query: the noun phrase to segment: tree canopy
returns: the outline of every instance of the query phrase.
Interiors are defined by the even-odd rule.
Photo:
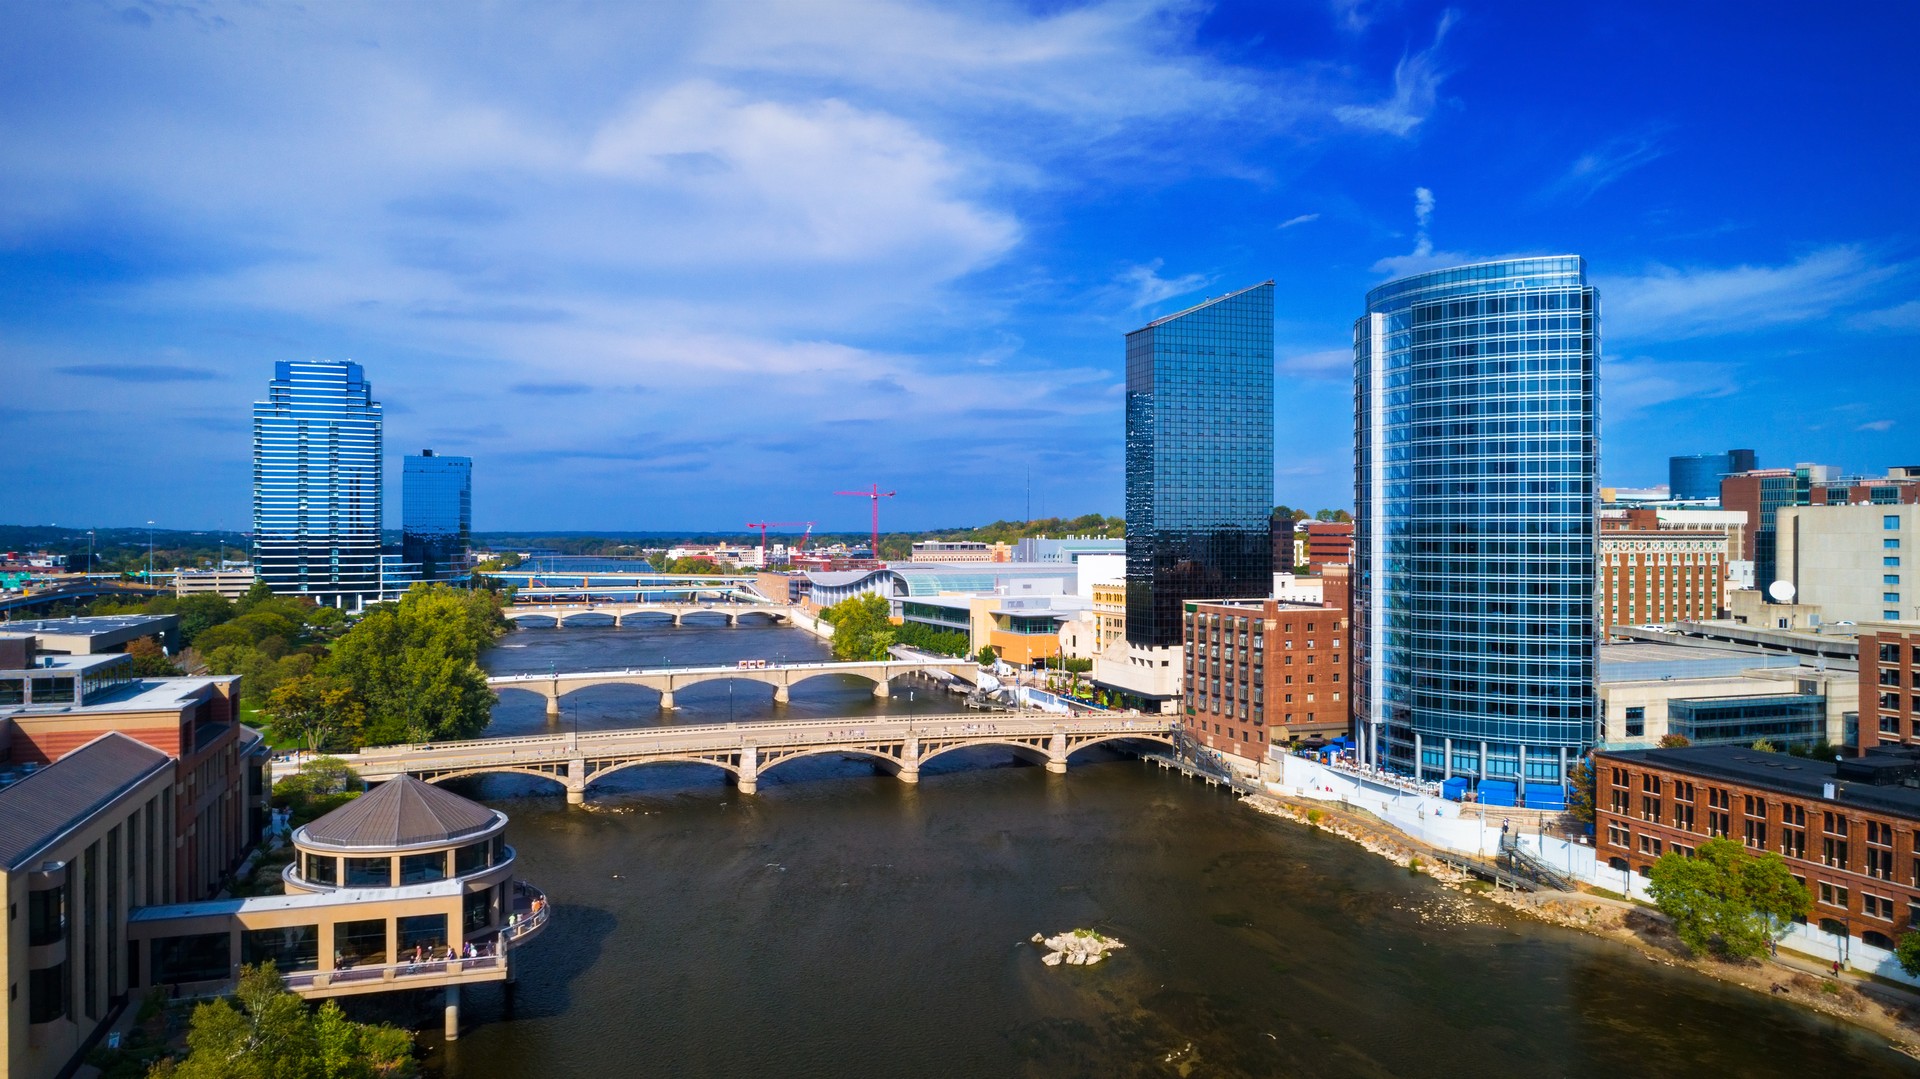
[[[1806,888],[1795,879],[1783,859],[1776,853],[1751,854],[1739,843],[1721,836],[1702,843],[1692,858],[1671,852],[1660,857],[1650,871],[1649,892],[1661,910],[1669,916],[1680,939],[1697,952],[1715,951],[1733,958],[1756,958],[1764,954],[1774,926],[1806,914],[1812,904]]]
[[[197,1005],[192,1013],[185,1058],[160,1060],[148,1073],[149,1079],[397,1079],[417,1074],[410,1032],[387,1024],[364,1024],[349,1020],[333,1000],[313,1009],[298,995],[286,989],[272,961],[256,966],[243,966],[233,1003],[221,998]]]
[[[890,618],[890,604],[886,598],[874,593],[866,593],[846,599],[823,612],[834,627],[832,648],[835,659],[843,661],[863,661],[885,659],[896,640],[896,628]]]

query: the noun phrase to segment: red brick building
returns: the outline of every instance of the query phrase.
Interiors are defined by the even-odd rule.
[[[1604,523],[1598,542],[1599,611],[1602,636],[1616,625],[1669,624],[1683,620],[1705,620],[1721,617],[1730,540],[1726,531],[1662,530],[1655,510],[1629,509],[1625,521]]]
[[[1723,835],[1757,851],[1780,853],[1814,900],[1809,922],[1889,950],[1909,927],[1920,928],[1920,786],[1920,747],[1878,747],[1861,756],[1832,763],[1732,746],[1694,746],[1667,750],[1603,751],[1595,753],[1597,852],[1607,864],[1644,875],[1663,853],[1689,854],[1709,838]]]
[[[1875,746],[1920,743],[1920,623],[1870,623],[1861,626],[1858,638],[1860,680],[1858,746],[1862,751]]]
[[[1182,722],[1197,740],[1215,751],[1249,760],[1264,760],[1270,745],[1305,737],[1343,733],[1349,724],[1347,612],[1344,605],[1345,577],[1328,597],[1341,605],[1317,605],[1268,599],[1196,601],[1185,604]]]
[[[1315,522],[1306,523],[1307,563],[1315,574],[1321,573],[1326,565],[1349,565],[1352,561],[1354,541],[1354,524],[1350,522]]]

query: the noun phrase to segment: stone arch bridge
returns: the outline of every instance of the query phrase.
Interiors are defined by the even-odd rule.
[[[548,716],[559,717],[559,699],[568,692],[594,685],[627,684],[652,688],[661,692],[660,707],[664,710],[674,709],[674,691],[699,683],[735,679],[773,686],[775,703],[788,703],[791,686],[812,678],[828,675],[851,675],[872,681],[874,697],[886,698],[891,695],[891,680],[904,675],[925,674],[953,676],[969,682],[978,677],[979,668],[972,660],[928,661],[905,661],[792,663],[754,667],[726,666],[614,670],[493,676],[487,680],[490,687],[497,690],[524,690],[546,696]]]
[[[1129,739],[1173,744],[1166,721],[1134,712],[1068,716],[1031,712],[984,712],[897,719],[859,717],[814,721],[671,726],[611,731],[382,747],[345,758],[364,780],[375,783],[407,774],[431,782],[478,774],[514,773],[554,780],[565,789],[569,804],[583,804],[587,788],[597,780],[630,768],[653,764],[692,763],[715,766],[731,774],[743,794],[754,794],[761,774],[790,760],[825,755],[870,759],[908,783],[917,783],[921,766],[945,753],[976,746],[1004,747],[1044,764],[1049,772],[1065,773],[1070,754],[1090,746]]]
[[[557,629],[565,626],[569,619],[581,616],[612,617],[616,626],[660,621],[665,614],[675,626],[686,624],[689,616],[722,619],[730,626],[741,624],[743,620],[758,620],[773,624],[788,621],[785,611],[768,605],[659,602],[629,603],[521,605],[504,608],[503,616],[517,625],[524,620],[532,618],[553,619]]]

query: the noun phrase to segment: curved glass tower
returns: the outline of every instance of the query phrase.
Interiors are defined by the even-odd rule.
[[[354,609],[378,599],[381,581],[383,417],[360,364],[340,361],[277,361],[267,400],[255,403],[253,411],[254,572],[275,592],[306,595],[320,604]]]
[[[1417,274],[1376,287],[1355,327],[1356,387],[1355,714],[1358,740],[1369,762],[1430,779],[1457,776],[1558,783],[1591,741],[1594,728],[1598,299],[1579,256],[1503,260]]]

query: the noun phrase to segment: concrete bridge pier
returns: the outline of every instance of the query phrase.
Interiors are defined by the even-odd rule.
[[[1063,774],[1068,771],[1067,760],[1068,752],[1064,730],[1056,729],[1050,739],[1048,750],[1049,756],[1045,766],[1047,772],[1055,774]]]
[[[746,744],[741,748],[737,786],[740,793],[744,795],[751,795],[757,793],[757,747],[751,744]]]
[[[459,1031],[460,986],[456,984],[446,985],[444,992],[444,1036],[446,1041],[458,1040]]]
[[[919,780],[919,752],[917,735],[909,735],[902,744],[901,762],[898,777],[903,782],[909,784],[917,784]]]
[[[884,677],[877,680],[873,692],[874,697],[880,699],[887,699],[891,697],[890,680]]]
[[[790,700],[790,690],[789,685],[785,683],[781,683],[775,687],[773,700],[775,704],[788,704]]]
[[[550,722],[557,722],[561,715],[557,689],[547,696],[545,713],[547,718]]]
[[[583,805],[585,801],[585,792],[586,780],[584,759],[574,758],[567,762],[566,793],[567,805]]]
[[[659,707],[662,711],[670,711],[675,709],[674,692],[670,689],[662,690]]]

